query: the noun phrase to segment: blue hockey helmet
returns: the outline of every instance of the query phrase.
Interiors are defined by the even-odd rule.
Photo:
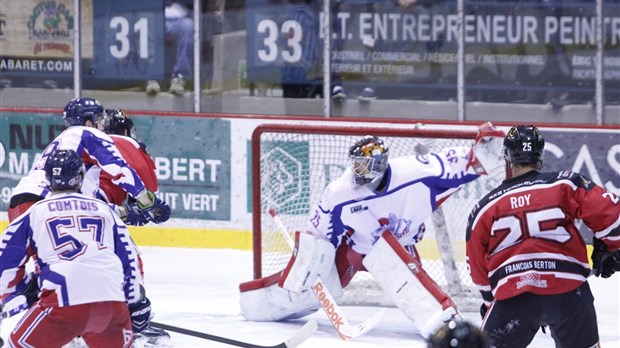
[[[375,136],[370,135],[366,135],[354,143],[349,150],[349,157],[353,163],[354,181],[356,185],[364,185],[374,180],[379,179],[385,174],[388,166],[388,147],[384,144],[383,140]]]
[[[103,115],[104,108],[98,100],[91,98],[74,98],[68,102],[63,111],[63,119],[67,127],[74,126],[85,126],[86,120],[90,120],[95,125]]]
[[[44,167],[46,178],[52,191],[62,191],[69,190],[78,191],[80,188],[82,183],[82,179],[85,173],[85,168],[82,160],[78,154],[73,150],[56,150],[47,159]]]
[[[508,132],[504,140],[504,158],[511,164],[522,164],[526,165],[531,164],[536,164],[539,168],[542,167],[545,142],[540,132],[536,126],[532,125],[521,125],[512,127]]]

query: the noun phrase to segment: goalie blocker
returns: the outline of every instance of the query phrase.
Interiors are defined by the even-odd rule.
[[[390,231],[385,231],[374,245],[372,249],[366,256],[363,261],[364,266],[373,276],[384,292],[406,316],[413,320],[422,336],[427,339],[437,330],[450,320],[463,320],[460,312],[452,298],[442,290],[423,268],[418,257],[410,255],[400,244]]]
[[[325,285],[336,299],[342,296],[342,288],[335,263],[335,248],[329,241],[323,240],[306,233],[295,232],[295,247],[291,259],[284,270],[269,276],[240,284],[240,305],[242,314],[246,319],[254,321],[277,321],[302,317],[310,314],[321,307],[312,291],[314,280],[321,276]]]

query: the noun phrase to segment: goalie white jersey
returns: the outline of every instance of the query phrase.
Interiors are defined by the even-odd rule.
[[[392,231],[402,246],[418,243],[424,234],[424,220],[447,198],[462,186],[479,176],[467,170],[470,147],[444,148],[441,152],[390,159],[387,171],[387,185],[379,192],[372,191],[367,185],[360,186],[354,184],[353,173],[349,167],[340,178],[329,185],[309,222],[308,230],[313,234],[331,241],[336,247],[340,245],[344,236],[349,236],[346,240],[353,250],[361,254],[367,254],[386,228]]]

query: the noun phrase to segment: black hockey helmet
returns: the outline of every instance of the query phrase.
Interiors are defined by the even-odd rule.
[[[102,126],[105,133],[110,134],[114,134],[118,135],[127,136],[134,138],[136,137],[136,135],[134,123],[124,110],[118,109],[107,109],[106,108]]]
[[[375,136],[370,135],[366,135],[354,143],[349,150],[349,157],[352,161],[354,174],[354,182],[359,185],[364,185],[374,180],[383,176],[387,169],[388,163],[388,147],[384,144],[383,140]]]
[[[85,171],[83,162],[79,155],[73,150],[56,150],[47,159],[44,167],[46,178],[49,183],[50,189],[54,191],[61,191],[72,190],[77,191],[80,189]]]
[[[540,132],[536,126],[532,125],[521,125],[512,127],[508,132],[504,140],[504,158],[511,164],[537,164],[539,168],[542,166],[543,160],[545,142]]]
[[[482,331],[467,321],[450,321],[431,336],[428,341],[428,348],[490,348],[490,342]]]

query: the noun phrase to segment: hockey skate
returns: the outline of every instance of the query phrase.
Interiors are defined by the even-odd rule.
[[[170,337],[169,333],[162,329],[150,326],[148,326],[145,330],[140,333],[135,333],[134,336],[135,336],[134,341],[132,348],[169,348],[173,347],[170,343]]]

